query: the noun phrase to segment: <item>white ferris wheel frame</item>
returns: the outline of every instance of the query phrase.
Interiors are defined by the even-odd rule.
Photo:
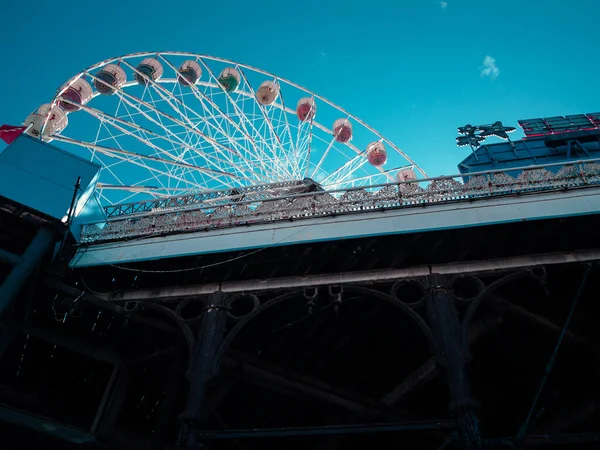
[[[426,178],[427,174],[402,150],[365,122],[329,100],[291,81],[255,67],[223,58],[193,53],[165,51],[132,53],[104,60],[87,68],[71,78],[56,92],[42,126],[40,138],[42,138],[53,108],[60,102],[76,105],[79,109],[95,117],[100,123],[98,131],[107,124],[121,133],[134,138],[155,151],[153,156],[98,144],[98,137],[94,143],[65,137],[60,133],[50,135],[54,140],[88,149],[92,154],[120,184],[99,184],[96,191],[109,203],[113,203],[101,193],[105,190],[118,189],[134,193],[128,199],[141,192],[156,197],[209,189],[199,181],[195,183],[174,173],[175,169],[164,171],[148,166],[147,161],[157,162],[189,173],[209,178],[223,186],[232,188],[260,184],[312,178],[318,173],[334,144],[339,145],[333,130],[314,119],[295,125],[299,141],[302,128],[308,128],[307,141],[303,143],[307,150],[306,155],[290,155],[275,129],[273,122],[266,111],[266,107],[256,100],[256,94],[244,71],[250,71],[265,76],[267,80],[273,80],[279,88],[277,100],[268,107],[280,110],[285,120],[283,125],[291,143],[295,140],[287,116],[296,116],[296,111],[285,104],[283,86],[289,85],[315,101],[321,102],[338,111],[339,117],[361,126],[399,155],[408,163],[403,167],[386,170],[381,167],[374,167],[376,173],[353,178],[352,174],[367,163],[366,150],[358,148],[350,142],[340,144],[354,151],[354,156],[318,182],[326,189],[336,189],[352,181],[368,186],[371,178],[384,176],[390,182],[396,181],[392,174],[403,168],[410,167]],[[61,96],[80,78],[104,83],[93,72],[109,64],[117,64],[125,67],[146,80],[146,89],[150,89],[179,114],[179,118],[160,110],[155,105],[156,101],[143,100],[127,92],[126,88],[137,84],[136,80],[129,80],[121,86],[113,88],[119,99],[118,107],[131,108],[166,132],[163,136],[137,124],[128,109],[129,120],[106,113],[90,106],[91,99],[101,95],[96,89],[86,104],[78,104]],[[178,75],[179,70],[167,57],[185,57],[196,61],[209,76],[209,81],[201,79],[187,87],[206,112],[211,108],[219,113],[223,122],[208,124],[216,116],[203,116],[188,106],[176,95],[164,86],[171,84],[178,85],[178,77],[154,80],[141,73],[129,60],[143,58],[155,58]],[[220,169],[223,165],[216,164],[211,168],[191,164],[182,157],[157,145],[157,140],[165,141],[191,152],[199,152],[198,148],[189,138],[194,135],[210,144],[219,156],[211,155],[215,162],[231,166],[236,164],[229,153],[232,149],[198,129],[197,119],[216,129],[227,138],[231,147],[237,151],[239,146],[226,130],[231,127],[246,137],[253,149],[265,159],[257,159],[253,165],[240,151],[236,156],[246,166],[236,174]],[[235,91],[235,95],[254,102],[276,142],[269,145],[263,137],[265,148],[272,150],[272,157],[249,135],[245,122],[254,128],[255,136],[262,136],[229,92],[218,81],[218,75],[212,71],[207,61],[228,65],[235,68],[241,76],[240,84],[249,89]],[[158,175],[168,176],[178,183],[175,187],[152,187],[122,183],[112,168],[124,161],[146,169],[160,182]],[[322,137],[317,137],[328,146],[311,172],[311,144],[314,128],[331,137],[329,143]],[[232,113],[245,120],[239,124],[231,118],[231,111],[223,111],[198,86],[221,90],[227,99],[226,105],[231,105]],[[172,122],[185,130],[187,135],[185,139],[173,132],[163,123],[162,119]],[[98,155],[103,155],[118,160],[108,165]],[[306,171],[298,163],[298,159],[306,158]],[[269,170],[277,175],[274,180],[264,176]],[[299,144],[297,140],[293,150],[298,150]],[[229,178],[236,181],[229,184],[225,180]],[[149,115],[151,110],[159,120]],[[179,183],[189,186],[179,188]],[[253,174],[253,178],[241,176]],[[138,181],[142,183],[152,179]]]

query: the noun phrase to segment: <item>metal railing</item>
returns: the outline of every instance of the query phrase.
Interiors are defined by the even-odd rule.
[[[585,160],[494,170],[364,187],[326,191],[295,193],[294,190],[264,189],[255,196],[238,192],[219,195],[213,199],[205,197],[206,201],[171,203],[164,204],[168,209],[149,209],[147,201],[142,209],[129,205],[126,215],[140,210],[138,215],[128,216],[120,215],[102,222],[90,223],[82,226],[80,244],[88,244],[168,234],[225,228],[287,220],[296,220],[326,216],[419,206],[497,197],[501,196],[600,186],[600,158]]]
[[[245,197],[251,198],[253,200],[260,200],[271,197],[274,195],[287,195],[304,190],[307,186],[306,181],[292,181],[278,183],[258,185],[254,186],[197,192],[185,195],[164,197],[136,202],[127,203],[107,206],[103,208],[105,213],[108,218],[151,212],[171,210],[181,208],[187,208],[194,205],[218,204]]]

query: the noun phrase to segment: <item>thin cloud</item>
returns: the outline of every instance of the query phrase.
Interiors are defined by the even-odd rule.
[[[493,81],[499,76],[500,72],[498,67],[494,58],[488,55],[486,55],[483,62],[483,66],[480,69],[481,73],[481,77],[490,77]]]
[[[442,10],[443,10],[447,9],[448,5],[448,2],[446,1],[442,1],[439,3]]]

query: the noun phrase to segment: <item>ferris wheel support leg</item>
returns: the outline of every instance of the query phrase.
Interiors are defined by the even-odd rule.
[[[436,344],[435,354],[438,361],[445,371],[451,398],[451,408],[456,416],[461,440],[464,448],[472,450],[480,449],[483,445],[479,425],[479,421],[475,413],[475,409],[466,370],[466,365],[468,358],[462,340],[462,329],[454,298],[451,294],[451,288],[447,284],[447,280],[442,275],[434,273],[429,278],[429,292],[426,298],[427,313],[430,327],[435,336]]]
[[[207,387],[207,382],[216,375],[218,369],[217,365],[217,356],[224,337],[229,296],[223,292],[217,291],[210,295],[201,321],[196,340],[193,360],[189,362],[189,366],[187,375],[189,382],[189,390],[187,400],[186,410],[180,417],[182,423],[178,440],[179,448],[184,449],[197,449],[200,443],[198,437],[198,428],[205,422],[208,412],[205,407],[205,403]]]

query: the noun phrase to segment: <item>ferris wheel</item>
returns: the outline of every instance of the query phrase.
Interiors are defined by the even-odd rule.
[[[175,52],[129,54],[103,61],[88,68],[70,79],[58,89],[52,101],[41,106],[24,121],[29,135],[57,144],[75,154],[98,163],[102,168],[96,190],[102,204],[108,205],[157,197],[181,195],[199,191],[226,189],[310,179],[327,191],[416,179],[418,173],[427,176],[409,156],[367,124],[330,101],[292,82],[262,70],[229,60],[198,54]]]

